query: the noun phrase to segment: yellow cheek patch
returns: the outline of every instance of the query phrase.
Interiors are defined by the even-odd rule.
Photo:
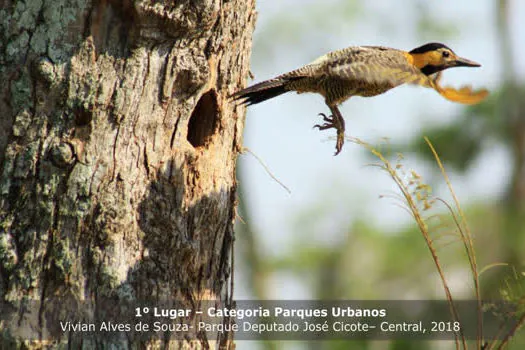
[[[447,87],[443,88],[436,84],[433,88],[445,98],[451,101],[466,104],[477,104],[483,101],[489,94],[488,90],[484,89],[473,91],[470,86],[466,86],[462,87],[458,90],[451,87]]]
[[[442,64],[441,59],[441,53],[435,51],[432,51],[419,54],[407,54],[409,63],[420,69],[427,65],[431,65],[438,66]]]

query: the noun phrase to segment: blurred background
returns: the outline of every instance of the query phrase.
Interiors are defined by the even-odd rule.
[[[356,45],[381,45],[409,51],[427,42],[443,42],[459,55],[482,63],[482,68],[458,68],[445,71],[441,84],[457,87],[467,85],[491,90],[490,98],[476,106],[458,105],[445,100],[433,90],[405,85],[373,98],[352,98],[341,106],[348,135],[382,147],[388,153],[403,152],[403,168],[413,169],[432,187],[434,195],[450,202],[450,194],[422,136],[429,137],[443,161],[474,236],[479,267],[492,266],[481,275],[482,296],[488,298],[501,298],[503,294],[525,295],[525,112],[525,19],[525,2],[517,0],[405,1],[311,0],[259,0],[257,4],[258,15],[252,57],[253,84],[299,67],[330,51]],[[321,121],[317,114],[329,112],[320,95],[290,93],[248,108],[243,144],[257,155],[277,178],[291,190],[290,194],[271,178],[260,163],[250,154],[241,155],[238,177],[240,188],[239,217],[236,232],[235,299],[389,299],[446,299],[429,251],[414,221],[394,196],[398,191],[392,179],[378,168],[369,165],[376,162],[362,146],[347,141],[341,154],[334,158],[335,130],[321,132],[311,127]],[[385,342],[241,342],[236,346],[240,349],[454,349],[453,342]],[[461,241],[452,240],[438,249],[454,298],[473,299],[474,291]],[[511,342],[510,349],[525,349],[525,338],[521,334]]]

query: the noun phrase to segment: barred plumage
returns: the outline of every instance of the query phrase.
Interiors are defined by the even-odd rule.
[[[299,93],[310,92],[322,94],[333,115],[328,117],[324,116],[324,125],[315,125],[321,130],[333,128],[337,129],[336,155],[341,151],[344,140],[344,120],[337,106],[352,96],[370,97],[383,93],[397,86],[407,83],[433,88],[446,98],[455,102],[466,103],[477,103],[484,99],[488,93],[485,89],[474,93],[469,87],[458,90],[451,88],[443,88],[438,85],[441,71],[450,67],[459,66],[479,67],[477,63],[458,57],[450,48],[438,43],[430,43],[417,48],[409,52],[380,46],[357,46],[331,52],[300,68],[254,85],[231,95],[234,99],[239,100],[248,105],[256,104],[290,91]]]

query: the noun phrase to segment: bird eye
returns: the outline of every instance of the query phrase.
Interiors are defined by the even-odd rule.
[[[451,54],[447,51],[443,51],[442,54],[442,55],[444,58],[448,58],[450,55]]]

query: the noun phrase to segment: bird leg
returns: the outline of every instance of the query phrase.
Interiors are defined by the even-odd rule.
[[[321,125],[319,124],[314,125],[314,128],[318,128],[320,130],[324,130],[332,128],[336,128],[337,132],[336,151],[334,155],[338,155],[342,149],[344,142],[345,122],[337,106],[329,106],[329,107],[333,115],[327,116],[323,113],[318,114],[322,116],[325,123]]]

